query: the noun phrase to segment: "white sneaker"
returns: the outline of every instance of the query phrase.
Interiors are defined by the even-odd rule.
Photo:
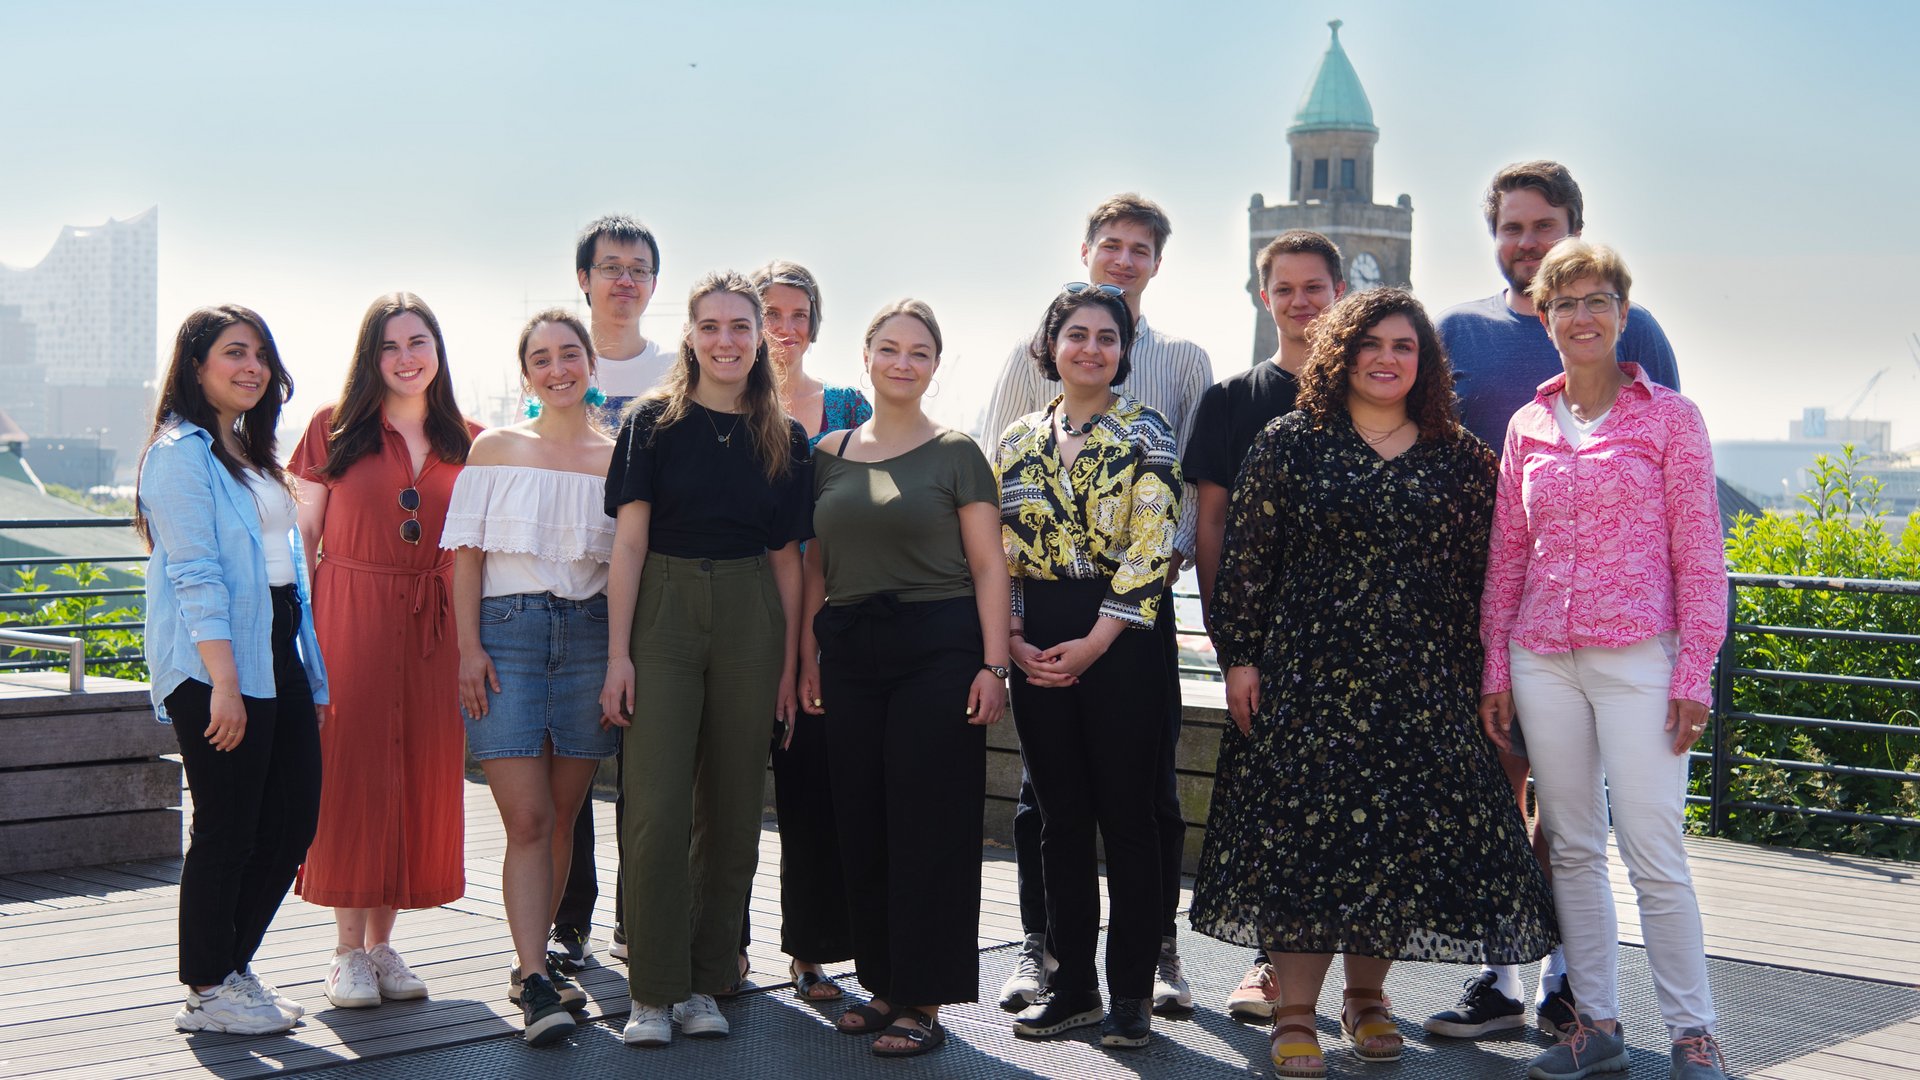
[[[1019,1012],[1036,1003],[1049,986],[1052,973],[1058,968],[1058,962],[1046,951],[1044,934],[1028,934],[1025,938],[1014,972],[1002,986],[999,1004],[1003,1010]]]
[[[249,968],[239,973],[243,980],[258,988],[272,1003],[292,1020],[297,1021],[303,1017],[305,1012],[304,1007],[294,1000],[283,995],[274,987],[265,983]]]
[[[223,982],[203,993],[195,992],[189,986],[184,1006],[176,1013],[174,1020],[177,1029],[184,1032],[202,1031],[233,1034],[266,1034],[284,1032],[293,1026],[294,1020],[275,1005],[256,980],[250,980],[236,972],[229,974]]]
[[[615,959],[625,961],[629,960],[629,947],[621,927],[616,926],[613,932],[609,949],[609,955]]]
[[[332,959],[326,982],[326,997],[336,1008],[369,1008],[378,1006],[382,999],[377,973],[366,950],[357,949],[344,953],[337,953]]]
[[[659,1047],[669,1045],[672,1033],[671,1020],[668,1008],[631,1001],[630,1014],[622,1032],[623,1042],[629,1045],[648,1047]]]
[[[427,986],[410,968],[398,953],[389,944],[383,943],[367,950],[366,954],[376,972],[378,991],[385,1000],[410,1000],[426,998],[428,994]]]
[[[726,1037],[730,1031],[729,1023],[721,1013],[714,997],[706,994],[693,994],[690,998],[672,1006],[672,1018],[679,1023],[683,1032],[690,1037],[709,1038]]]
[[[1189,985],[1184,976],[1182,962],[1177,951],[1177,937],[1163,937],[1156,969],[1153,991],[1152,1010],[1156,1013],[1191,1011],[1193,1000]]]

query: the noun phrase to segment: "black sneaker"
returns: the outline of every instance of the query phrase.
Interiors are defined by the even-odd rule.
[[[1103,1019],[1101,997],[1097,992],[1063,993],[1056,991],[1053,995],[1020,1014],[1013,1026],[1015,1036],[1027,1038],[1048,1038],[1076,1028],[1100,1025]]]
[[[1102,1030],[1102,1045],[1110,1047],[1138,1048],[1148,1044],[1151,1033],[1151,1012],[1148,1000],[1116,997],[1105,1017]]]
[[[1483,971],[1465,981],[1463,994],[1454,1008],[1441,1011],[1426,1019],[1423,1026],[1429,1033],[1456,1038],[1477,1038],[1498,1031],[1525,1027],[1525,1008],[1522,1003],[1506,996],[1495,988],[1496,976],[1492,971]]]
[[[593,955],[588,935],[578,928],[567,926],[554,926],[550,933],[550,944],[547,951],[549,967],[567,974],[577,973],[584,968]]]
[[[1539,1030],[1563,1039],[1572,1028],[1577,1017],[1574,999],[1564,980],[1559,987],[1535,1003],[1536,1023]]]
[[[564,1038],[576,1028],[577,1022],[546,977],[536,974],[525,978],[522,987],[522,1005],[525,1023],[524,1038],[530,1044],[537,1047],[549,1045]]]

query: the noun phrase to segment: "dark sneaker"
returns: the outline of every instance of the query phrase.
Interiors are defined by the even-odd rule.
[[[1715,1037],[1703,1028],[1682,1028],[1675,1037],[1671,1050],[1671,1080],[1726,1080],[1724,1069],[1725,1062]]]
[[[1522,1003],[1506,996],[1495,988],[1496,976],[1492,971],[1483,971],[1465,981],[1463,994],[1454,1007],[1436,1013],[1425,1020],[1423,1026],[1430,1033],[1455,1038],[1477,1038],[1499,1031],[1525,1027],[1525,1008]]]
[[[530,1044],[537,1047],[549,1045],[564,1038],[574,1030],[577,1023],[553,986],[546,977],[536,974],[525,978],[521,990],[521,1000],[525,1023],[524,1038]]]
[[[1538,1029],[1556,1037],[1564,1037],[1578,1019],[1573,996],[1563,980],[1560,987],[1535,1003],[1536,1025]]]
[[[1027,1038],[1048,1038],[1076,1028],[1094,1026],[1102,1023],[1103,1017],[1101,997],[1097,992],[1063,994],[1058,992],[1020,1014],[1013,1026],[1015,1036]]]
[[[1102,1028],[1102,1045],[1110,1047],[1137,1048],[1148,1044],[1151,1033],[1151,1011],[1147,1000],[1133,998],[1115,998],[1105,1017]]]
[[[589,938],[583,931],[574,927],[555,926],[550,932],[550,944],[548,950],[548,964],[550,968],[569,974],[578,973],[593,956]]]
[[[551,971],[545,979],[563,1004],[569,1008],[584,1008],[588,998],[581,989],[563,974]],[[524,983],[519,965],[515,965],[510,970],[508,999],[513,1005],[523,1005]]]
[[[1629,1059],[1622,1034],[1598,1029],[1587,1016],[1577,1013],[1574,1022],[1560,1042],[1532,1060],[1527,1075],[1532,1080],[1580,1080],[1599,1073],[1625,1073],[1629,1067]]]

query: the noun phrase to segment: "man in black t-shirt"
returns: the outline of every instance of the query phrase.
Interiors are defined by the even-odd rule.
[[[1308,326],[1346,290],[1338,247],[1321,233],[1293,229],[1278,236],[1259,253],[1256,266],[1261,286],[1260,294],[1278,329],[1279,348],[1271,358],[1209,387],[1200,398],[1182,465],[1183,475],[1197,487],[1196,560],[1203,613],[1209,612],[1221,556],[1231,490],[1245,456],[1257,436],[1271,421],[1294,410],[1298,376],[1308,358]],[[1241,1019],[1270,1018],[1279,992],[1265,953],[1257,953],[1252,967],[1228,1000],[1229,1013]]]

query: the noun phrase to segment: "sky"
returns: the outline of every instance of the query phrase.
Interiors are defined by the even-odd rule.
[[[794,258],[822,281],[822,329],[808,368],[831,382],[856,380],[861,333],[872,311],[906,294],[931,302],[947,339],[935,415],[969,427],[1013,341],[1030,332],[1059,283],[1085,276],[1077,255],[1086,213],[1109,193],[1138,189],[1166,207],[1175,229],[1144,307],[1156,327],[1200,342],[1223,377],[1249,363],[1256,310],[1246,295],[1248,199],[1285,200],[1288,126],[1337,19],[1380,129],[1374,197],[1413,199],[1413,289],[1435,312],[1501,287],[1478,198],[1500,164],[1543,156],[1566,162],[1586,192],[1588,237],[1616,245],[1634,271],[1634,299],[1660,318],[1715,438],[1781,438],[1807,405],[1843,413],[1878,369],[1888,369],[1854,416],[1893,420],[1896,445],[1920,441],[1920,364],[1908,342],[1920,326],[1920,217],[1912,205],[1920,172],[1920,4],[1621,1],[1579,6],[1368,0],[1086,4],[976,3],[333,3],[317,5],[0,0],[0,264],[32,266],[61,229],[160,208],[160,348],[195,305],[237,300],[264,314],[296,379],[295,422],[339,394],[361,312],[382,291],[417,291],[440,316],[461,401],[478,413],[513,380],[517,329],[532,310],[576,300],[571,249],[578,227],[603,212],[633,212],[658,233],[663,274],[644,328],[651,337],[677,338],[688,288],[704,271]]]

